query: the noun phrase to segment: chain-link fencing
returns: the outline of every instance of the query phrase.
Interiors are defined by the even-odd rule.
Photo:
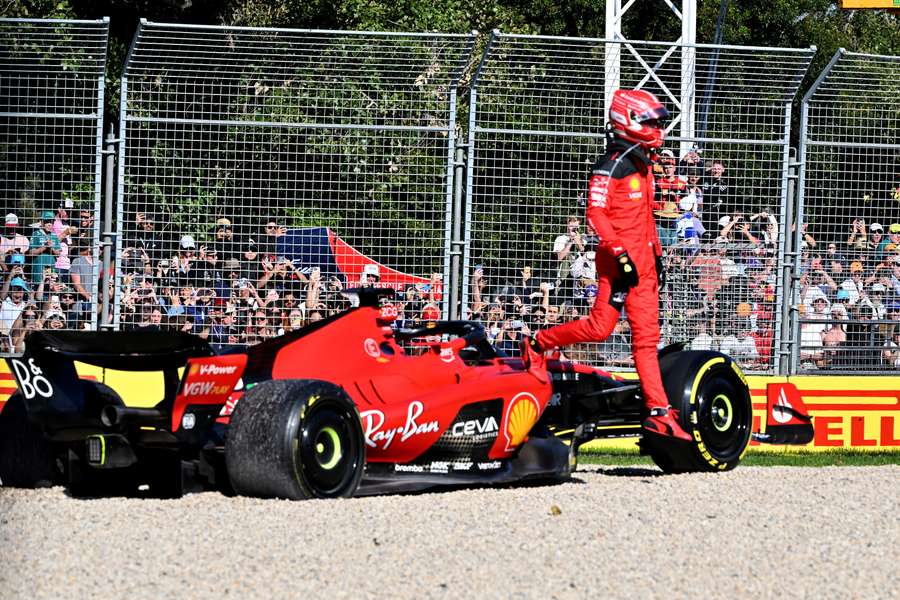
[[[866,55],[839,50],[805,97],[802,105],[800,209],[805,228],[797,241],[801,250],[794,299],[799,313],[795,335],[800,341],[794,356],[794,369],[803,372],[871,372],[900,369],[900,110],[896,101],[900,93],[900,57]]]
[[[900,137],[896,104],[899,58],[839,52],[803,101],[798,207],[789,202],[789,108],[815,49],[802,50],[673,44],[492,34],[483,54],[474,52],[476,35],[403,34],[184,26],[142,22],[127,60],[122,86],[118,185],[115,324],[121,328],[141,326],[192,330],[221,343],[254,343],[343,309],[342,288],[379,282],[403,293],[403,319],[448,316],[452,291],[462,292],[461,317],[483,319],[496,343],[514,355],[520,334],[587,314],[596,292],[592,234],[584,220],[586,183],[592,166],[604,150],[607,102],[616,87],[654,91],[672,111],[668,141],[657,165],[656,215],[670,278],[659,303],[663,340],[733,353],[746,368],[762,371],[882,370],[900,367]],[[7,199],[3,240],[5,300],[0,351],[15,351],[29,328],[97,328],[99,211],[104,73],[108,21],[0,20],[1,177]],[[608,343],[569,350],[570,357],[613,366],[630,366],[629,331],[624,318]],[[459,81],[471,87],[462,125],[456,123]],[[464,247],[461,283],[450,286],[452,256]],[[465,182],[465,215],[456,219],[453,184]],[[455,171],[454,152],[468,145],[467,171]],[[797,255],[792,290],[788,271]]]
[[[26,333],[40,329],[94,329],[97,324],[97,294],[101,168],[101,142],[104,99],[104,79],[109,20],[87,21],[0,19],[0,182],[5,210],[0,252],[2,256],[2,310],[0,314],[0,353],[21,352]]]
[[[347,306],[340,289],[377,283],[395,288],[405,297],[403,319],[434,318],[446,314],[453,162],[456,143],[456,84],[470,55],[475,35],[412,34],[186,26],[143,22],[131,48],[123,77],[121,130],[125,141],[120,158],[119,242],[116,317],[120,327],[165,326],[199,332],[218,343],[254,343],[322,318]]]
[[[735,356],[746,369],[773,371],[781,332],[782,267],[785,250],[789,135],[791,103],[815,50],[806,50],[647,43],[508,35],[495,32],[486,50],[471,91],[469,179],[466,212],[467,245],[463,290],[466,315],[486,322],[493,338],[514,353],[521,334],[586,315],[598,290],[593,260],[597,238],[584,221],[587,182],[592,166],[605,149],[608,99],[615,88],[641,88],[655,93],[671,111],[670,135],[656,169],[656,218],[670,280],[660,302],[663,340],[688,342],[694,348],[716,348]],[[570,357],[613,366],[631,366],[628,322],[622,318],[610,340],[600,345],[584,345],[566,352]]]

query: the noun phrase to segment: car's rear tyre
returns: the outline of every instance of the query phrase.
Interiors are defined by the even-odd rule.
[[[8,487],[34,488],[51,486],[62,483],[62,474],[56,463],[56,458],[52,444],[46,440],[41,430],[28,420],[24,399],[19,391],[9,397],[0,415],[0,485]]]
[[[689,442],[657,435],[645,435],[641,443],[643,448],[663,471],[671,473],[703,471],[713,472],[733,469],[740,461],[749,443],[752,426],[752,407],[749,389],[739,368],[728,356],[716,352],[686,351],[664,355],[660,361],[664,386],[671,406],[678,410],[680,424],[693,439]]]
[[[274,380],[254,386],[240,399],[231,417],[225,447],[225,458],[229,477],[235,492],[241,495],[295,499],[342,497],[352,496],[358,487],[365,465],[365,446],[359,415],[353,402],[340,387],[327,382],[306,380]]]

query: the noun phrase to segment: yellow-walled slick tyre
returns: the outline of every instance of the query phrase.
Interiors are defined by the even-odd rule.
[[[749,443],[752,426],[752,407],[749,388],[741,371],[731,358],[721,353],[705,351],[685,351],[668,354],[659,359],[665,389],[671,406],[678,411],[679,423],[693,439],[689,442],[653,435],[644,436],[641,445],[661,469],[670,473],[703,471],[708,472],[732,470],[740,461]]]
[[[235,493],[242,495],[293,499],[349,497],[356,491],[363,473],[365,461],[365,445],[359,416],[355,405],[340,387],[323,381],[297,380],[273,380],[254,386],[238,402],[230,422],[225,447],[226,467]]]

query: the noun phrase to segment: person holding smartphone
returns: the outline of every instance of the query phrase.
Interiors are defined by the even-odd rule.
[[[14,323],[18,320],[26,305],[26,299],[29,289],[23,277],[24,270],[21,265],[13,265],[4,279],[0,295],[3,299],[0,309],[0,331],[7,340]]]
[[[677,416],[669,405],[662,381],[657,353],[660,332],[658,319],[659,289],[664,284],[664,272],[661,259],[662,251],[653,214],[655,187],[652,164],[664,141],[665,131],[662,121],[670,114],[654,95],[644,90],[615,90],[609,111],[610,136],[606,153],[595,163],[589,182],[587,220],[599,238],[596,254],[597,294],[588,317],[541,330],[532,338],[524,338],[525,362],[529,364],[543,360],[543,351],[582,342],[601,342],[611,335],[619,319],[620,311],[625,307],[632,332],[632,350],[648,414],[643,423],[644,430],[651,434],[673,437],[687,441],[691,439],[678,423]]]

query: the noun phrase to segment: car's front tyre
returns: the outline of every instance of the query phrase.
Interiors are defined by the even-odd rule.
[[[693,438],[690,442],[656,435],[645,436],[641,443],[643,448],[663,471],[674,473],[703,471],[712,472],[731,470],[738,465],[748,446],[752,427],[752,407],[749,389],[741,371],[731,358],[721,353],[702,351],[684,351],[666,355],[661,358],[660,363],[664,386],[671,406],[678,410],[680,426]]]

